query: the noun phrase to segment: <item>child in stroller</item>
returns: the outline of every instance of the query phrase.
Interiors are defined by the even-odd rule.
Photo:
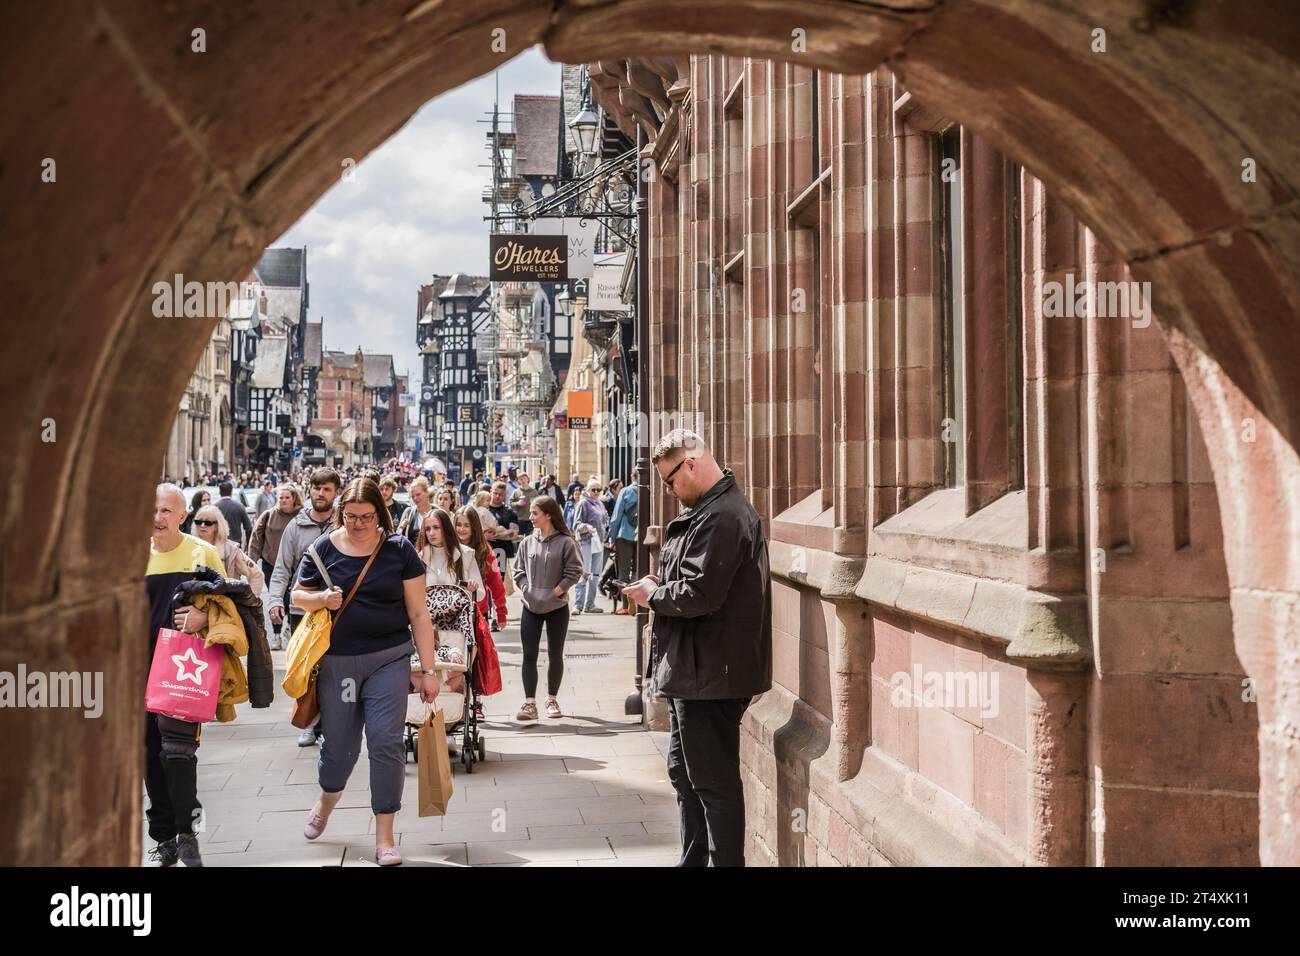
[[[475,634],[474,604],[468,590],[457,585],[439,584],[426,587],[426,603],[438,637],[438,670],[444,674],[440,693],[433,703],[425,704],[414,691],[409,695],[405,723],[407,752],[415,758],[418,730],[430,713],[441,709],[449,737],[449,743],[458,735],[460,760],[470,774],[474,764],[486,760],[486,744],[479,734],[477,710],[478,697],[470,673],[474,665],[477,646]],[[415,656],[412,661],[413,688],[418,685],[419,660]]]

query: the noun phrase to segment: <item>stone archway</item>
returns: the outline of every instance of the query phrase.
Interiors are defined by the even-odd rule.
[[[140,765],[138,698],[144,665],[141,534],[170,416],[210,329],[152,316],[150,287],[176,273],[201,281],[235,279],[336,180],[344,159],[359,159],[392,135],[423,103],[540,41],[555,59],[579,62],[624,55],[706,50],[787,59],[858,74],[886,62],[922,102],[933,101],[1029,169],[1067,202],[1154,291],[1156,310],[1197,407],[1218,484],[1238,655],[1256,681],[1260,707],[1260,850],[1263,863],[1300,863],[1300,465],[1300,321],[1300,99],[1300,20],[1285,0],[1265,0],[1245,10],[1229,1],[1115,0],[1103,16],[1082,0],[1047,7],[1025,0],[839,2],[835,0],[482,0],[396,0],[176,5],[161,8],[84,3],[78,19],[45,5],[11,11],[0,74],[10,98],[2,131],[0,270],[8,296],[2,385],[9,422],[0,439],[3,512],[0,670],[35,661],[48,670],[105,669],[106,716],[94,723],[55,709],[5,714],[0,859],[7,863],[123,864],[136,858]],[[87,521],[104,493],[122,496]],[[206,53],[191,51],[195,29],[204,30]],[[36,315],[45,336],[18,333]],[[1106,52],[1092,51],[1096,28],[1105,29]]]

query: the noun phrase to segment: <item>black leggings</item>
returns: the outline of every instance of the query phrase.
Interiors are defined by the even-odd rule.
[[[523,651],[522,676],[526,698],[535,697],[538,680],[538,662],[542,625],[546,625],[548,661],[547,682],[549,695],[554,696],[558,693],[563,673],[563,651],[569,620],[570,609],[567,604],[546,614],[537,614],[524,607],[521,620],[521,640]]]

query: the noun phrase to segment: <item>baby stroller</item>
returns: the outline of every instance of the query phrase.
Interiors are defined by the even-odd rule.
[[[478,695],[471,678],[477,649],[475,634],[475,607],[469,591],[457,585],[431,585],[426,588],[426,604],[439,639],[438,662],[435,667],[443,681],[442,688],[434,703],[426,704],[420,698],[417,691],[420,666],[418,655],[412,655],[412,690],[408,697],[405,725],[405,744],[407,753],[418,759],[417,746],[418,730],[430,713],[440,709],[450,738],[455,732],[461,735],[460,759],[467,772],[472,773],[474,763],[486,760],[486,747],[478,728]]]

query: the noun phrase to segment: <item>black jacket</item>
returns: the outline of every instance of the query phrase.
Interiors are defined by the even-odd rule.
[[[229,497],[223,497],[216,500],[215,504],[227,521],[229,538],[235,541],[242,549],[250,539],[252,530],[252,523],[243,504]]]
[[[649,601],[654,612],[652,661],[657,689],[666,696],[688,699],[748,698],[770,690],[772,667],[771,600],[767,546],[758,514],[736,486],[732,471],[728,471],[694,506],[683,511],[666,526],[660,557],[660,584]]]
[[[194,579],[183,583],[177,589],[172,603],[177,607],[192,603],[195,596],[201,594],[226,596],[231,600],[240,616],[248,640],[247,673],[250,705],[255,708],[269,707],[274,697],[274,668],[263,622],[262,601],[249,584],[238,579],[224,579],[212,569],[201,568],[196,570]]]

